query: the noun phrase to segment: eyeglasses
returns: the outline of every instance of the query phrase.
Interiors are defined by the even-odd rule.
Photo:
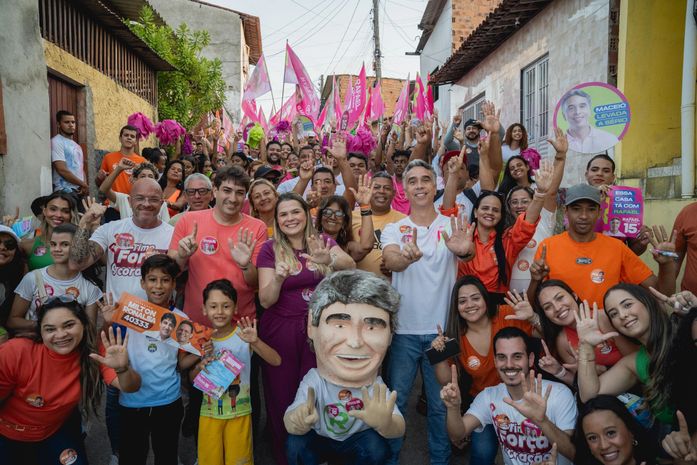
[[[198,194],[199,196],[203,196],[211,192],[211,189],[207,188],[188,188],[190,189],[185,189],[185,191],[186,195],[192,197]]]
[[[344,217],[345,215],[343,211],[339,210],[335,210],[328,208],[324,210],[323,209],[322,216],[328,218],[334,216],[335,218],[340,219]]]
[[[0,240],[0,244],[2,244],[6,250],[12,251],[13,250],[17,249],[18,245],[16,241],[13,239],[6,239],[1,241]]]
[[[154,204],[163,202],[162,198],[154,197],[148,197],[136,196],[132,198],[134,199],[133,200],[138,203],[152,203]]]

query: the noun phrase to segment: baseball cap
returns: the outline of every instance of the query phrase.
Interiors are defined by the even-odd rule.
[[[452,158],[460,155],[460,150],[452,150],[444,153],[440,161],[440,165],[443,166]],[[465,154],[465,158],[464,163],[467,164],[466,156]]]
[[[9,235],[14,238],[17,242],[18,243],[21,241],[13,229],[9,227],[4,225],[0,225],[0,233],[4,233]]]
[[[280,171],[273,168],[267,165],[262,165],[264,166],[259,167],[254,174],[254,179],[265,178],[271,177],[272,178],[276,178],[280,177],[282,173]]]
[[[601,196],[600,191],[596,188],[587,184],[577,184],[567,189],[566,196],[565,207],[580,200],[588,200],[599,205],[601,202]]]
[[[477,127],[481,129],[482,127],[480,122],[472,118],[469,118],[465,123],[463,127],[466,129],[468,126],[472,126]]]

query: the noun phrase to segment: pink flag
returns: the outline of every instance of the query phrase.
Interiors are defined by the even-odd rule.
[[[363,118],[360,125],[364,124],[366,122],[366,118],[369,122],[371,119],[371,111],[372,107],[373,91],[374,87],[371,87],[369,91],[368,92],[368,100],[366,104],[364,113],[363,114]],[[377,84],[377,81],[374,83]]]
[[[348,85],[346,89],[343,106],[343,110],[346,111],[349,109],[351,102],[352,98],[353,86],[352,76],[350,74],[349,77],[349,81]]]
[[[286,100],[283,104],[276,114],[274,114],[269,122],[273,126],[277,125],[281,121],[292,121],[297,113],[296,109],[297,99],[297,93],[295,93]]]
[[[330,101],[328,100],[325,104],[319,116],[315,125],[316,129],[319,130],[321,129],[325,121],[328,111],[329,105],[330,107]]]
[[[243,117],[238,129],[239,132],[243,132],[246,127],[249,123],[250,121],[247,115],[245,114]]]
[[[370,114],[369,118],[371,121],[379,119],[383,115],[385,111],[385,107],[384,102],[381,95],[381,86],[379,80],[371,91],[371,97]]]
[[[264,112],[262,107],[259,107],[257,118],[258,123],[261,125],[264,130],[265,133],[268,132],[268,123]]]
[[[395,107],[393,118],[393,124],[399,125],[403,121],[404,121],[408,114],[409,98],[409,76],[404,84]]]
[[[255,99],[247,99],[243,98],[241,103],[241,107],[243,114],[249,118],[253,122],[257,122],[257,114],[258,112]]]
[[[433,116],[434,112],[434,99],[432,87],[430,84],[430,72],[427,76],[427,81],[426,86],[427,84],[426,107],[427,117]]]
[[[244,85],[241,107],[244,114],[248,116],[251,120],[257,122],[257,111],[255,99],[260,96],[265,94],[271,90],[271,85],[269,79],[268,72],[263,54],[262,54],[250,77]]]
[[[416,97],[416,116],[419,120],[423,121],[425,118],[426,107],[424,91],[424,86],[422,80],[417,72],[416,81],[416,87],[415,91]]]
[[[333,83],[334,113],[333,118],[334,122],[338,125],[339,121],[341,120],[342,112],[342,108],[340,96],[340,90],[336,86],[336,78],[337,77],[333,76]]]
[[[366,76],[365,67],[363,64],[357,80],[352,89],[349,105],[346,109],[349,113],[349,126],[351,127],[359,118],[365,107],[366,101]]]
[[[297,102],[297,113],[307,116],[310,120],[314,122],[318,115],[320,102],[312,82],[303,64],[288,44],[286,44],[287,61],[290,63],[290,67],[286,66],[286,70],[284,74],[284,82],[296,83],[299,91],[299,98]]]

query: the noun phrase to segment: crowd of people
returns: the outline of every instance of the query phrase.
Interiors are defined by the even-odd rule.
[[[74,140],[75,116],[63,110],[55,116],[59,133],[51,141],[54,192],[4,213],[0,230],[0,456],[4,464],[87,464],[82,426],[90,413],[106,423],[114,464],[144,465],[152,449],[156,464],[176,465],[180,434],[196,437],[199,465],[253,463],[253,431],[263,408],[274,461],[280,465],[325,463],[398,464],[403,443],[410,439],[408,402],[420,373],[419,406],[425,406],[430,464],[447,464],[464,449],[471,465],[491,465],[500,454],[507,465],[550,464],[652,465],[697,463],[697,378],[691,375],[697,356],[697,244],[692,203],[669,225],[645,225],[634,238],[602,234],[601,204],[616,182],[613,158],[600,152],[587,163],[585,182],[561,189],[570,139],[559,129],[548,140],[553,155],[544,159],[529,145],[526,127],[516,122],[505,128],[493,103],[485,102],[480,119],[439,122],[437,115],[396,125],[387,117],[348,131],[331,126],[311,133],[292,123],[279,130],[224,131],[218,119],[193,129],[190,154],[184,145],[142,148],[137,127],[122,126],[119,150],[104,156],[95,181],[101,197],[90,197],[85,154]],[[125,292],[166,310],[160,331],[192,331],[196,323],[213,330],[201,357],[163,343],[159,337],[112,323]],[[193,381],[222,350],[233,353],[244,367],[220,399],[199,391]],[[30,206],[33,228],[22,235],[15,226]],[[370,367],[369,385],[341,383]],[[341,380],[325,376],[336,363]],[[641,257],[648,249],[657,273]],[[676,284],[684,260],[687,264],[681,287]],[[177,329],[174,314],[186,320]]]

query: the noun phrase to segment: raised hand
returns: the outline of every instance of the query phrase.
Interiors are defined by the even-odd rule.
[[[275,276],[278,281],[282,282],[290,275],[291,271],[290,267],[287,263],[277,261],[275,265]]]
[[[509,397],[504,397],[503,401],[510,405],[523,415],[539,426],[543,423],[546,417],[546,410],[547,402],[551,392],[552,385],[548,385],[544,395],[542,393],[542,376],[541,374],[536,377],[534,371],[530,370],[527,378],[524,373],[520,373],[524,393],[522,399],[516,402]]]
[[[98,227],[105,212],[107,207],[97,202],[95,198],[89,197],[83,200],[83,206],[85,206],[85,213],[81,216],[79,227],[86,229],[93,229]]]
[[[494,133],[498,134],[500,127],[500,115],[501,111],[499,108],[498,112],[493,102],[487,101],[482,104],[482,115],[483,117],[480,123],[483,129],[484,129],[490,134]]]
[[[19,219],[20,209],[19,207],[16,207],[14,215],[3,215],[2,218],[2,224],[6,226],[10,227]]]
[[[670,297],[669,297],[652,287],[649,287],[650,290],[657,299],[675,310],[675,312],[681,315],[687,314],[691,308],[697,306],[697,297],[691,292],[686,290],[678,292]]]
[[[358,177],[357,181],[358,183],[358,191],[352,187],[349,188],[354,195],[355,199],[359,205],[370,205],[372,197],[373,191],[373,184],[372,180],[368,174],[364,174],[363,176]]]
[[[557,457],[558,453],[557,448],[557,444],[558,443],[554,442],[550,451],[550,457],[545,460],[540,461],[536,461],[535,464],[546,465],[557,465]],[[644,465],[646,464],[641,464]]]
[[[426,145],[430,143],[432,136],[432,129],[431,124],[425,123],[420,126],[416,128],[415,136],[417,144]]]
[[[458,384],[457,366],[454,363],[451,367],[451,381],[441,389],[440,396],[447,409],[456,409],[459,411],[461,403],[461,396]]]
[[[579,339],[579,343],[585,343],[593,347],[597,346],[614,337],[618,336],[617,332],[602,333],[599,328],[598,316],[599,312],[598,305],[594,302],[592,311],[588,303],[585,299],[579,306],[578,314],[574,314],[576,322],[576,327]]]
[[[534,320],[536,315],[528,299],[527,293],[520,294],[516,289],[512,291],[508,291],[507,295],[504,299],[505,303],[513,308],[516,314],[504,316],[506,320],[516,320],[527,321]]]
[[[440,352],[444,351],[446,343],[451,338],[446,337],[443,333],[442,327],[438,323],[437,328],[437,337],[432,340],[431,345],[432,348]]]
[[[457,111],[459,112],[456,112],[452,119],[453,125],[458,126],[462,123],[462,115],[461,111]]]
[[[387,386],[381,383],[375,383],[373,390],[373,397],[371,398],[368,391],[364,386],[361,390],[364,407],[362,410],[352,410],[348,412],[348,415],[363,421],[367,425],[379,432],[388,428],[392,421],[392,416],[397,398],[397,392],[393,390],[387,398]]]
[[[101,340],[106,350],[104,357],[94,352],[88,356],[99,363],[118,371],[125,370],[129,364],[129,359],[127,349],[129,335],[128,334],[122,339],[120,327],[115,336],[113,327],[108,327],[108,339],[105,331],[101,331]]]
[[[311,208],[314,208],[318,206],[321,199],[321,196],[319,192],[313,187],[308,192],[306,197],[306,201]]]
[[[97,301],[97,306],[102,316],[104,321],[107,325],[112,323],[116,311],[118,307],[118,302],[114,302],[113,294],[109,292],[102,297],[101,301]]]
[[[563,130],[557,127],[553,129],[555,138],[553,140],[551,137],[546,140],[555,150],[558,155],[564,154],[564,158],[568,150],[568,140]]]
[[[120,171],[126,171],[131,169],[137,164],[131,160],[123,156],[117,165],[116,169]]]
[[[686,419],[682,412],[678,410],[676,413],[679,429],[678,431],[674,431],[669,434],[663,439],[662,444],[663,449],[673,458],[686,462],[692,462],[697,461],[697,449],[691,439]]]
[[[540,258],[533,261],[530,267],[530,271],[532,280],[541,282],[543,280],[547,277],[550,271],[549,267],[546,261],[547,248],[545,243],[544,245],[543,243]]]
[[[311,160],[304,162],[300,164],[299,171],[299,176],[301,180],[307,181],[311,180],[312,176],[314,172],[314,162]]]
[[[187,259],[194,254],[198,247],[197,238],[197,234],[198,226],[196,222],[194,223],[191,234],[184,237],[178,242],[178,255],[180,259]]]
[[[552,183],[553,173],[553,169],[550,163],[546,161],[543,161],[539,169],[535,173],[536,192],[540,193],[545,194],[549,191]]]
[[[332,138],[332,142],[331,147],[327,147],[327,151],[337,159],[337,161],[341,160],[345,160],[347,157],[347,145],[346,134],[339,132]]]
[[[416,227],[414,227],[412,232],[413,232],[411,239],[405,243],[401,250],[401,254],[410,264],[415,262],[422,258],[423,254],[418,247],[417,242],[418,231]]]
[[[332,260],[330,252],[330,239],[327,238],[326,242],[320,237],[312,235],[308,241],[308,246],[309,254],[305,253],[300,254],[302,257],[311,262],[318,265],[329,265]]]
[[[541,339],[542,344],[544,352],[544,354],[538,361],[538,365],[541,369],[550,374],[554,376],[562,371],[562,365],[551,353],[544,339]]]
[[[237,244],[234,243],[232,238],[228,238],[228,243],[231,255],[236,264],[244,270],[250,263],[257,241],[252,232],[247,228],[241,228],[237,234]]]
[[[238,325],[240,329],[239,337],[245,342],[252,344],[256,343],[259,339],[258,337],[257,326],[256,327],[257,322],[256,318],[252,319],[248,317],[243,317],[238,320]]]
[[[475,226],[474,224],[467,224],[459,215],[457,219],[451,215],[450,219],[452,232],[450,236],[445,230],[442,233],[445,245],[448,249],[458,257],[469,258],[474,256],[475,248],[473,237]]]
[[[663,225],[659,226],[653,226],[653,237],[649,238],[653,248],[651,252],[655,260],[659,265],[673,262],[677,260],[678,256],[676,252],[676,247],[677,231],[673,230],[672,235],[669,237]]]

